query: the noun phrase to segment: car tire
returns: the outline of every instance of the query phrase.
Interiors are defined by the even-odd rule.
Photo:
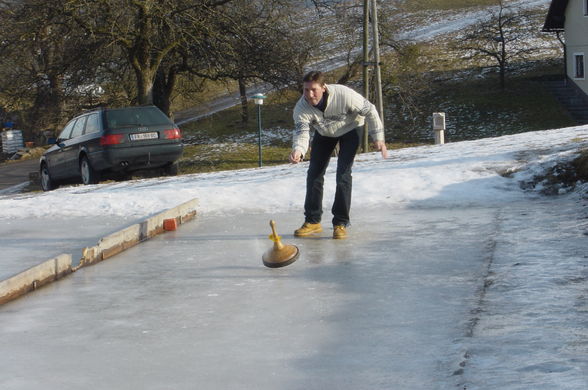
[[[82,183],[85,185],[96,184],[99,182],[100,176],[98,171],[93,168],[87,156],[83,155],[80,161],[80,175],[82,179]]]
[[[59,186],[56,182],[51,176],[48,167],[46,163],[42,163],[40,170],[40,176],[41,186],[44,192],[45,191],[50,191],[58,188]]]
[[[179,172],[179,165],[176,161],[176,163],[172,163],[164,167],[164,174],[167,176],[177,176]]]

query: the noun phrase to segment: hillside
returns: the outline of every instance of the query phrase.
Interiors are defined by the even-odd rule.
[[[508,2],[534,11],[532,31],[527,43],[538,48],[526,60],[513,63],[508,72],[506,89],[500,89],[496,68],[489,63],[465,60],[462,53],[454,49],[455,43],[461,41],[463,29],[488,16],[487,1],[455,1],[390,2],[382,5],[383,18],[394,22],[394,28],[389,31],[383,28],[382,48],[384,53],[383,78],[386,95],[385,118],[388,142],[394,147],[433,142],[430,120],[432,112],[445,112],[447,117],[447,142],[569,126],[576,124],[542,85],[543,78],[561,77],[562,59],[561,47],[553,35],[541,33],[541,28],[550,0],[518,1]],[[195,122],[183,122],[182,127],[188,143],[196,145],[188,150],[185,168],[191,170],[228,169],[232,164],[220,164],[221,159],[233,160],[231,149],[238,148],[238,155],[249,157],[251,166],[256,163],[257,124],[255,107],[249,106],[249,124],[242,126],[239,107],[215,112]],[[263,123],[262,140],[267,161],[277,164],[287,156],[292,128],[291,109],[300,95],[295,91],[281,91],[270,95],[262,110]],[[393,31],[408,58],[402,61],[391,47],[396,41],[385,35]],[[345,42],[341,40],[329,47],[329,59],[344,51]],[[346,70],[346,62],[338,61],[338,68],[330,71],[332,83]],[[326,28],[336,22],[336,15],[322,15],[319,21]],[[348,84],[361,91],[361,75],[357,74]],[[214,100],[207,105],[214,108]],[[239,101],[234,97],[234,105]]]

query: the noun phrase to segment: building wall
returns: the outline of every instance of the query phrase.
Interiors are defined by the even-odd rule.
[[[584,93],[588,95],[588,26],[588,8],[588,0],[569,0],[566,10],[565,17],[565,34],[567,53],[567,75]],[[583,56],[584,77],[577,77],[577,65],[576,56]]]

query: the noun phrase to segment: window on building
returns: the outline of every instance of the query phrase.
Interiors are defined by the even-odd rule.
[[[582,53],[577,53],[579,54],[574,54],[574,78],[579,79],[584,79],[585,77],[584,64],[584,54]]]
[[[584,0],[583,3],[584,11],[583,9],[584,13],[584,16],[588,16],[588,0]]]

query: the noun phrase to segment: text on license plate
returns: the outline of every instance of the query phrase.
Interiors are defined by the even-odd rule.
[[[158,132],[149,132],[147,133],[140,133],[130,134],[130,140],[133,141],[141,140],[156,139],[158,138]]]

